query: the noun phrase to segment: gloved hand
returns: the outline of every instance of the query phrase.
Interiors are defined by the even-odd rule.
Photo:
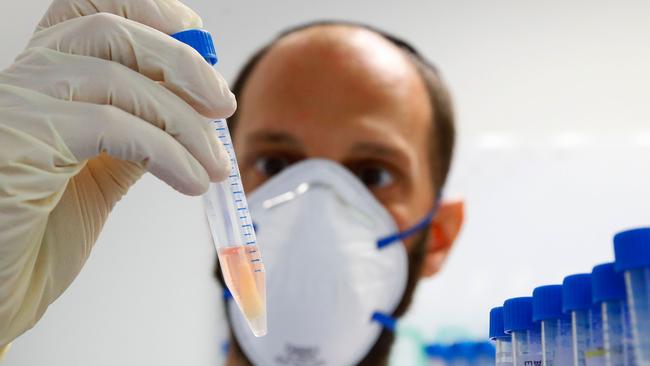
[[[229,170],[228,158],[205,117],[222,118],[234,113],[235,101],[222,77],[191,48],[167,35],[186,29],[202,27],[201,18],[177,0],[55,0],[41,21],[26,49],[9,68],[0,73],[0,349],[35,324],[49,306],[69,285],[82,268],[111,209],[145,171],[149,171],[181,193],[197,195],[205,191],[209,182],[223,179]]]

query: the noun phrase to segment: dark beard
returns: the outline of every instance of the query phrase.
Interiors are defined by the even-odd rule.
[[[418,233],[414,240],[413,248],[408,255],[408,276],[407,285],[403,296],[399,304],[392,315],[396,319],[402,316],[408,309],[412,301],[415,290],[421,274],[423,261],[425,256],[430,229]],[[392,345],[395,339],[395,334],[384,328],[381,332],[379,338],[363,359],[356,365],[360,366],[386,366]],[[229,315],[225,314],[229,324],[230,344],[229,355],[227,365],[232,366],[251,366],[252,364],[242,351],[232,331]],[[225,289],[225,285],[217,259],[215,267],[215,274],[221,286]],[[227,309],[227,300],[224,301],[224,309]]]

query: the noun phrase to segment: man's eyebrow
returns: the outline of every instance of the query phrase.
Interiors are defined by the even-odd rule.
[[[388,156],[386,157],[401,158],[405,158],[404,153],[398,149],[384,144],[368,142],[361,142],[354,145],[351,150],[352,153],[368,155],[375,155],[379,157]]]
[[[292,147],[302,147],[302,143],[297,139],[291,135],[287,133],[282,132],[264,131],[260,131],[251,134],[247,138],[247,143],[258,143],[262,142],[278,144],[285,145]]]

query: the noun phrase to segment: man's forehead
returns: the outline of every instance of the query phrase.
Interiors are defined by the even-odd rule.
[[[290,73],[306,69],[310,71],[317,71],[328,72],[332,77],[341,76],[361,80],[367,84],[380,83],[405,83],[417,81],[418,77],[416,69],[399,48],[382,36],[370,30],[356,26],[335,24],[337,25],[319,25],[293,32],[283,37],[274,44],[261,62],[274,66],[276,72],[286,71]]]
[[[345,25],[319,25],[288,34],[275,43],[254,68],[239,98],[242,115],[248,114],[251,101],[259,113],[277,111],[301,113],[300,119],[307,119],[310,114],[326,115],[335,110],[339,114],[372,114],[386,112],[412,119],[411,114],[420,112],[428,122],[431,112],[426,87],[415,66],[405,55],[403,51],[379,34],[363,28]]]

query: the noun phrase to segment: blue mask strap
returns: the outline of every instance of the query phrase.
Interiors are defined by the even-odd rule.
[[[391,332],[395,332],[397,320],[389,315],[379,312],[374,312],[372,315],[371,320],[376,322],[378,323],[384,328],[391,331]]]
[[[229,300],[233,299],[233,296],[227,287],[224,287],[222,295],[224,300]]]
[[[377,248],[381,249],[389,245],[411,236],[423,230],[428,227],[431,223],[434,217],[437,212],[440,205],[440,200],[441,194],[438,194],[435,202],[433,207],[427,214],[424,218],[417,223],[411,227],[401,232],[396,233],[377,240]]]

